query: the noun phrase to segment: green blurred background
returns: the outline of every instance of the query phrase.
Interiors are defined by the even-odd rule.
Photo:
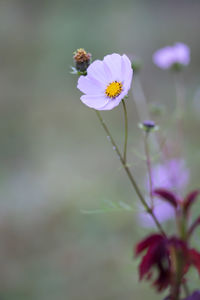
[[[80,92],[76,89],[77,77],[70,74],[70,66],[73,65],[72,52],[78,48],[83,47],[93,54],[93,59],[102,59],[104,55],[115,52],[131,54],[141,59],[144,67],[141,73],[141,80],[149,103],[153,102],[160,103],[166,107],[162,119],[158,119],[164,132],[170,134],[171,128],[167,122],[173,111],[175,98],[173,79],[169,72],[163,72],[152,64],[151,55],[157,48],[179,41],[188,44],[191,48],[191,64],[184,73],[185,86],[187,90],[187,115],[184,121],[186,134],[185,139],[184,154],[191,171],[191,189],[199,184],[199,167],[200,91],[199,53],[200,49],[199,33],[200,23],[200,1],[172,0],[168,1],[144,0],[137,1],[101,0],[70,1],[52,0],[0,0],[0,7],[0,93],[1,97],[0,120],[1,139],[0,158],[0,299],[5,300],[19,299],[38,300],[109,300],[151,299],[159,299],[163,297],[155,294],[147,283],[138,284],[137,266],[138,261],[133,260],[132,247],[148,231],[139,227],[136,221],[134,212],[117,211],[100,214],[84,214],[82,210],[88,211],[100,208],[110,201],[117,203],[121,200],[133,206],[133,210],[137,211],[136,203],[137,199],[93,111],[80,102]],[[129,141],[129,156],[132,160],[134,173],[142,185],[145,172],[145,164],[134,152],[140,150],[141,140],[141,133],[137,127],[138,119],[131,96],[128,102],[130,136]],[[111,127],[114,135],[120,144],[123,140],[123,117],[121,108],[103,114]]]

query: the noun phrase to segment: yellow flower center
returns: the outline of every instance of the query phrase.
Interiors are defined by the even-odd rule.
[[[122,83],[117,81],[113,81],[115,82],[111,82],[107,87],[105,91],[106,96],[112,99],[118,96],[122,91]]]

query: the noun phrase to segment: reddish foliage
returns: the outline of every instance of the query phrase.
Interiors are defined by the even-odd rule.
[[[146,251],[143,257],[139,266],[139,270],[140,280],[144,279],[152,280],[153,269],[155,268],[157,270],[158,274],[157,278],[153,281],[153,285],[156,287],[159,292],[165,289],[172,284],[174,277],[174,272],[177,270],[174,270],[173,257],[172,252],[184,258],[185,267],[184,265],[184,275],[188,270],[191,265],[192,265],[197,269],[200,275],[200,253],[194,249],[190,249],[187,244],[183,241],[175,237],[166,237],[160,234],[152,234],[137,244],[135,250],[135,254],[138,255]]]

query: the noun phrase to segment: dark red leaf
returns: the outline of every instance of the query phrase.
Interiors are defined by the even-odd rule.
[[[200,253],[194,249],[190,249],[189,252],[189,253],[191,264],[193,264],[193,265],[197,270],[200,276]]]
[[[194,191],[187,195],[187,196],[184,201],[184,211],[187,213],[193,203],[197,200],[197,196],[200,194],[200,190],[196,190]]]
[[[135,252],[136,255],[140,254],[143,251],[150,246],[151,246],[158,243],[159,242],[164,238],[161,234],[153,234],[149,236],[136,245]]]
[[[157,286],[158,291],[160,292],[166,288],[167,288],[170,282],[171,275],[169,270],[165,271],[163,271],[165,270],[161,271],[153,285],[156,286]]]
[[[185,255],[187,256],[188,248],[186,243],[182,240],[181,240],[178,238],[174,236],[174,237],[169,238],[168,240],[168,244],[173,246],[176,250],[176,251],[180,251]]]
[[[176,208],[177,208],[178,202],[178,201],[174,193],[172,193],[172,192],[165,189],[156,189],[152,192],[157,196],[158,196],[163,199],[167,201]]]
[[[148,275],[150,274],[148,274],[150,270],[154,263],[155,251],[155,247],[150,247],[147,252],[145,256],[143,257],[141,262],[139,266],[140,281],[144,276],[146,273],[148,277],[150,280],[151,276]]]
[[[191,236],[191,235],[194,231],[196,228],[196,227],[200,225],[200,217],[198,217],[193,223],[190,228],[188,232],[189,236]]]
[[[136,254],[140,254],[142,252],[146,250],[146,254],[142,258],[141,262],[139,266],[139,271],[140,279],[144,278],[147,280],[151,280],[153,276],[152,276],[154,268],[156,268],[158,272],[158,276],[154,280],[153,284],[159,292],[169,286],[171,274],[170,267],[170,262],[168,246],[168,239],[162,235],[158,234],[152,234],[138,244],[136,248]]]

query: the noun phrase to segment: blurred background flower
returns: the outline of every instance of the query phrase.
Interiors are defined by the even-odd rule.
[[[158,50],[154,53],[153,58],[154,63],[159,67],[163,69],[168,69],[173,67],[176,65],[185,66],[189,64],[190,60],[190,50],[188,46],[182,43],[176,43],[172,46],[168,46]]]
[[[158,164],[152,167],[152,189],[162,188],[168,190],[175,191],[178,195],[183,196],[187,188],[189,181],[189,171],[184,160],[182,159],[176,158],[165,161],[163,164]],[[174,215],[174,209],[171,204],[160,199],[154,196],[154,212],[160,223],[173,219]],[[151,216],[145,212],[139,214],[139,221],[142,226],[148,227],[150,226],[155,227],[155,224]],[[145,191],[149,191],[149,179],[146,175],[145,187]],[[150,204],[150,200],[147,195],[147,200]]]
[[[176,193],[183,195],[186,189],[189,182],[189,170],[186,166],[186,161],[185,163],[184,159],[178,158],[173,158],[175,159],[170,159],[166,161],[162,164],[158,164],[153,167],[152,170],[152,177],[153,189],[159,188],[163,188],[176,191]],[[146,179],[146,185],[148,189],[147,182],[148,182]]]

